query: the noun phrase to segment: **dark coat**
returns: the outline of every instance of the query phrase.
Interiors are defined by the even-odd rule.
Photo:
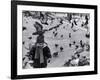
[[[44,62],[42,63],[40,63],[40,59],[35,59],[35,56],[36,52],[35,54],[36,48],[34,45],[30,51],[30,55],[32,56],[32,61],[33,59],[34,63],[33,67],[36,68],[42,68],[47,67],[47,59],[50,58],[51,58],[51,54],[50,50],[48,46],[44,47],[43,50]]]

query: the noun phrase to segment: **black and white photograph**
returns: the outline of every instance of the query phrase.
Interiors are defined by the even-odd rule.
[[[33,2],[27,1],[12,1],[12,16],[13,14],[12,21],[12,78],[32,78],[47,77],[65,76],[76,75],[96,74],[97,72],[97,32],[96,34],[97,28],[97,23],[96,25],[97,19],[97,6],[89,5],[68,4],[54,3]]]
[[[76,13],[52,12],[34,11],[22,11],[22,17],[23,21],[22,26],[22,55],[23,63],[22,61],[23,69],[28,69],[28,68],[32,69],[37,68],[44,68],[55,67],[59,67],[84,66],[89,66],[90,64],[90,29],[89,31],[90,25],[90,14],[86,13]]]

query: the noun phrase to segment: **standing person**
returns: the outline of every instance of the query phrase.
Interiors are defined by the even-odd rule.
[[[48,56],[46,55],[51,52],[50,51],[49,48],[46,47],[47,51],[45,50],[44,45],[45,41],[44,40],[44,35],[45,31],[46,31],[48,30],[43,30],[43,26],[39,23],[37,21],[34,25],[35,29],[36,27],[36,32],[32,34],[34,35],[38,35],[36,41],[35,48],[36,46],[35,50],[34,59],[33,57],[34,61],[34,67],[37,68],[42,68],[47,67],[47,60]],[[47,57],[47,58],[46,58],[46,57]]]

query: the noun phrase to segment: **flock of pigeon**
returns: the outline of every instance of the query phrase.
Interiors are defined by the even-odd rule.
[[[34,12],[34,10],[32,14],[32,11],[27,11],[23,12],[23,28],[22,26],[23,34],[23,42],[22,40],[23,48],[23,68],[32,68],[32,66],[31,65],[35,62],[29,59],[30,55],[28,55],[28,54],[32,47],[35,43],[36,41],[37,35],[33,35],[32,33],[36,32],[36,28],[34,26],[35,22],[36,22],[40,23],[43,27],[44,30],[48,30],[44,33],[44,39],[51,51],[52,58],[48,61],[48,67],[50,66],[54,67],[52,66],[54,65],[58,67],[58,65],[63,66],[82,66],[89,65],[90,63],[90,46],[89,41],[90,37],[89,28],[89,15],[87,14],[78,14],[66,13],[67,14],[67,17],[63,17],[65,14],[65,13],[44,12]],[[58,14],[61,14],[60,16],[60,18]],[[70,14],[70,16],[68,16],[68,15]],[[62,17],[61,16],[62,15]]]

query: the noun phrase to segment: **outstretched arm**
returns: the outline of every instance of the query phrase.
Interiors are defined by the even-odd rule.
[[[61,24],[59,24],[51,28],[42,30],[43,31],[38,31],[31,34],[33,35],[37,35],[43,33],[47,32],[45,31],[50,31],[56,28],[60,27]]]
[[[51,28],[49,28],[49,31],[54,29],[60,27],[61,24],[58,24],[58,25]]]

